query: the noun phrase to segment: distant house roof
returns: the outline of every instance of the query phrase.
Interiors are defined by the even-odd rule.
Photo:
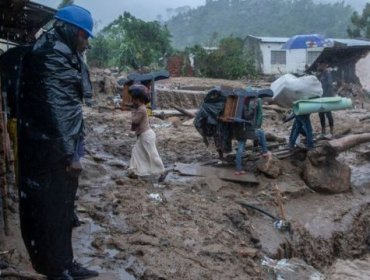
[[[342,44],[346,46],[368,46],[370,45],[370,41],[366,40],[358,39],[341,39],[333,38],[332,40],[337,43]]]
[[[258,40],[264,43],[285,43],[290,39],[287,37],[265,37],[249,35],[246,37],[250,37]]]
[[[52,19],[56,11],[56,10],[28,0],[0,0],[0,38],[2,39],[11,41],[18,44],[31,42],[35,40],[34,35],[39,29]]]
[[[325,48],[317,58],[306,71],[309,72],[317,70],[317,63],[322,62],[326,63],[333,67],[336,66],[346,64],[353,61],[357,62],[361,58],[365,56],[369,53],[370,49],[370,44],[368,45],[357,45],[351,46],[333,47]]]
[[[334,41],[334,46],[366,46],[370,45],[370,41],[369,40],[359,39],[348,39],[332,38],[328,38],[333,41]],[[253,38],[260,41],[264,43],[285,43],[291,38],[287,37],[268,37],[258,36],[248,35],[247,37]]]

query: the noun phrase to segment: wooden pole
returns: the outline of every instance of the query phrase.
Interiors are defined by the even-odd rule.
[[[328,145],[332,148],[338,153],[340,153],[358,145],[363,143],[370,142],[370,133],[362,133],[364,134],[350,135],[337,139],[328,141]]]
[[[280,218],[281,219],[286,220],[285,211],[284,212],[283,202],[283,198],[277,184],[274,184],[275,199],[276,203],[278,207]]]
[[[175,109],[181,113],[191,118],[194,118],[195,116],[196,115],[188,111],[173,104],[172,104],[169,106]]]
[[[3,97],[1,91],[0,92],[0,137],[2,144],[0,148],[0,172],[1,194],[3,201],[3,212],[4,232],[7,236],[9,232],[8,217],[8,203],[7,199],[8,195],[8,188],[6,176],[7,176],[7,159],[9,154],[8,147],[7,143],[8,143],[7,139],[6,120],[5,116],[6,112],[3,111],[3,102]],[[0,82],[0,89],[1,87],[1,80]]]

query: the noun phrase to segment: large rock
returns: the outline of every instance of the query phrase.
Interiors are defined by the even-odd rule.
[[[303,179],[310,188],[318,192],[331,193],[339,193],[344,192],[350,190],[351,184],[351,170],[349,166],[336,160],[335,158],[329,158],[325,157],[325,160],[321,161],[314,161],[310,159],[310,156],[308,156],[305,161],[305,165],[303,173]]]

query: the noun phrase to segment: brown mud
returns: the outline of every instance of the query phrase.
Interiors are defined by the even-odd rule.
[[[226,182],[213,177],[183,177],[171,169],[176,162],[187,163],[206,162],[216,158],[216,151],[211,147],[207,149],[193,126],[174,125],[167,120],[150,118],[157,136],[157,147],[169,174],[163,183],[126,177],[131,151],[136,139],[130,130],[130,112],[100,110],[96,108],[85,108],[87,153],[83,161],[84,167],[76,204],[77,213],[82,222],[81,226],[75,229],[73,237],[76,259],[85,265],[102,273],[101,279],[270,279],[261,262],[264,256],[275,259],[297,257],[326,275],[330,279],[340,279],[338,275],[343,275],[343,262],[350,262],[349,267],[358,265],[364,270],[363,274],[370,273],[360,258],[368,257],[370,244],[370,205],[369,144],[363,144],[340,155],[339,159],[352,168],[352,187],[350,192],[332,195],[316,193],[309,189],[301,178],[303,167],[303,158],[291,157],[280,161],[283,174],[274,180],[257,171],[253,160],[246,163],[247,167],[254,172],[260,182],[259,186]],[[13,190],[11,222],[11,234],[2,250],[17,249],[8,259],[14,264],[25,270],[31,270],[19,233],[15,190]],[[241,200],[259,207],[277,216],[278,212],[273,189],[276,183],[283,195],[285,213],[292,226],[292,232],[282,232],[274,228],[272,219],[254,210],[243,207],[237,202]],[[334,112],[336,124],[336,133],[370,131],[370,121],[359,122],[359,118],[367,115],[365,109]],[[201,88],[224,83],[231,86],[243,86],[243,82],[178,78],[160,82],[159,87],[177,87],[185,85]],[[271,110],[265,110],[264,129],[280,137],[288,138],[291,123],[281,124],[281,114]],[[312,115],[314,131],[319,131],[319,117]]]

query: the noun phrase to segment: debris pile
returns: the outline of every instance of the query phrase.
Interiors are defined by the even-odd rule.
[[[353,102],[355,108],[359,109],[360,108],[364,108],[364,103],[369,102],[370,98],[369,94],[368,93],[360,84],[354,83],[342,83],[337,90],[337,94],[342,97],[344,97],[351,98]]]
[[[74,230],[74,245],[77,259],[102,273],[104,278],[107,271],[114,271],[106,279],[198,279],[266,279],[280,277],[292,279],[307,279],[311,275],[319,279],[324,275],[343,275],[343,264],[337,262],[331,269],[326,269],[340,257],[350,262],[352,258],[366,257],[368,253],[370,189],[368,170],[370,162],[366,154],[370,148],[369,143],[346,142],[342,136],[352,133],[356,139],[361,138],[364,131],[370,131],[370,121],[358,121],[367,114],[365,110],[350,110],[333,113],[338,126],[337,131],[339,139],[328,141],[341,152],[345,146],[347,151],[337,156],[322,148],[322,153],[314,155],[305,151],[290,152],[286,146],[286,138],[291,124],[280,122],[285,110],[275,105],[264,105],[264,120],[263,127],[266,131],[269,148],[273,154],[272,159],[262,159],[249,140],[243,160],[248,171],[245,177],[233,175],[235,151],[231,151],[221,163],[217,157],[215,147],[211,145],[206,148],[201,137],[192,124],[193,109],[197,109],[201,98],[195,95],[213,85],[226,84],[243,88],[243,82],[192,78],[172,78],[158,82],[158,92],[167,91],[165,99],[158,99],[171,108],[186,109],[176,117],[151,117],[150,122],[157,135],[158,149],[168,173],[164,181],[159,183],[146,180],[129,178],[127,172],[131,151],[136,139],[130,131],[130,111],[99,110],[95,107],[84,109],[86,120],[86,145],[87,153],[83,160],[85,169],[81,177],[76,210],[82,225]],[[2,250],[16,249],[9,263],[19,263],[19,271],[29,271],[30,265],[21,241],[17,220],[17,208],[14,203],[11,207],[11,233],[13,240],[18,238],[18,247],[14,245],[16,241],[6,243]],[[330,158],[350,168],[349,173],[342,173],[335,179],[336,185],[349,191],[334,195],[321,194],[322,188],[314,188],[316,182],[324,183],[323,176],[333,179],[329,172],[336,165],[323,166]],[[117,79],[122,74],[101,71],[95,82],[102,81],[105,76]],[[313,170],[324,169],[316,178],[306,171],[308,160]],[[99,105],[106,104],[106,96],[103,86],[97,101]],[[321,129],[316,115],[311,117],[314,131]],[[317,140],[318,150],[326,145],[324,140]],[[367,267],[357,260],[352,263],[362,266],[364,276]],[[269,217],[254,208],[270,213]],[[253,207],[244,207],[240,200]],[[12,188],[13,196],[17,191]]]

